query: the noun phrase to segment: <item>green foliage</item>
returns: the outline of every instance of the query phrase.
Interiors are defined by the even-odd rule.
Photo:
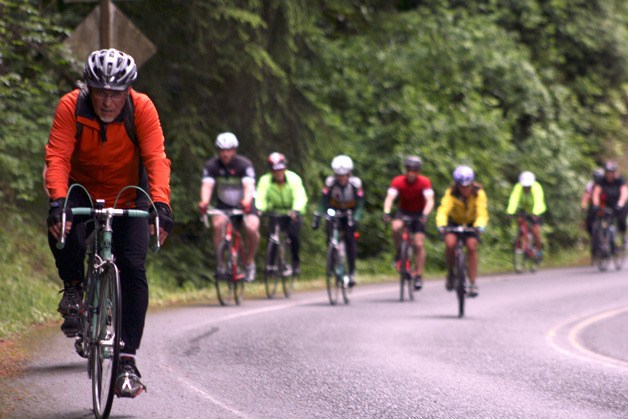
[[[31,201],[41,196],[41,172],[43,165],[43,147],[47,138],[53,111],[60,85],[60,80],[65,72],[60,69],[68,65],[60,56],[59,36],[64,32],[55,25],[53,19],[43,16],[37,8],[37,2],[32,0],[19,2],[0,0],[0,13],[3,17],[0,21],[0,139],[0,197],[5,201],[14,203],[20,200]]]

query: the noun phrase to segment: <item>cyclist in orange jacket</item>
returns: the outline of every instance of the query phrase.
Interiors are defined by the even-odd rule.
[[[149,192],[155,204],[160,223],[160,237],[163,244],[173,225],[170,204],[170,162],[165,153],[164,138],[157,111],[149,97],[132,89],[131,85],[137,79],[137,68],[131,56],[115,49],[103,49],[91,53],[84,67],[83,79],[86,85],[64,95],[57,106],[46,150],[45,186],[51,199],[48,220],[49,242],[64,289],[58,310],[65,319],[61,328],[68,337],[76,336],[80,324],[78,314],[84,310],[82,299],[84,275],[85,238],[93,228],[84,216],[69,217],[66,224],[67,242],[62,250],[55,248],[62,231],[61,218],[69,185],[79,183],[85,187],[93,199],[105,199],[105,206],[112,206],[119,191],[127,185],[138,185]],[[155,233],[154,224],[144,219],[119,217],[113,220],[113,250],[120,272],[122,295],[122,327],[121,336],[124,346],[120,359],[115,391],[119,397],[137,397],[144,389],[135,361],[135,355],[142,337],[148,303],[148,287],[145,265],[149,242],[148,236]],[[133,189],[128,189],[119,198],[117,207],[149,209],[147,199]],[[69,197],[67,207],[90,205],[85,196],[78,192]],[[131,117],[137,140],[131,139],[125,123]]]

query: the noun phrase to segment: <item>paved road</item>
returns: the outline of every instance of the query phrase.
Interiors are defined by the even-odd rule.
[[[429,281],[414,303],[399,303],[396,284],[360,286],[353,291],[351,305],[330,307],[323,291],[299,294],[290,300],[246,300],[242,307],[219,307],[212,304],[150,312],[138,365],[150,389],[135,400],[116,399],[111,417],[165,418],[294,417],[402,418],[406,417],[611,418],[628,417],[628,275],[624,272],[600,273],[589,267],[542,271],[534,275],[502,275],[480,279],[480,298],[468,302],[467,317],[458,320],[454,294],[445,292],[442,281]],[[24,418],[91,418],[91,399],[84,361],[72,352],[71,342],[55,330],[46,336],[24,375],[13,383],[19,402],[12,404],[10,417]]]

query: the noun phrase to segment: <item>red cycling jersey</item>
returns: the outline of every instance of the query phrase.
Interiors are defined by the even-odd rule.
[[[411,183],[407,179],[406,175],[399,175],[392,180],[390,187],[398,192],[398,201],[397,208],[403,211],[414,212],[422,212],[426,204],[426,200],[424,194],[426,191],[433,192],[429,178],[422,175],[419,175],[415,181]]]

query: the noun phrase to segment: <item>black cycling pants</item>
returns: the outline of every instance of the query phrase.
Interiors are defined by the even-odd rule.
[[[146,312],[148,307],[148,286],[145,265],[149,243],[149,228],[147,219],[119,217],[113,219],[113,227],[112,248],[116,264],[120,272],[122,300],[122,332],[121,337],[125,344],[123,352],[128,353],[134,353],[139,348],[144,328]],[[85,239],[93,230],[92,217],[76,216],[73,219],[73,226],[70,233],[67,237],[65,247],[60,250],[56,248],[56,241],[49,232],[48,236],[49,244],[54,256],[59,275],[65,283],[79,281],[84,282]]]
[[[340,221],[340,229],[341,235],[344,235],[344,239],[347,258],[349,273],[351,275],[355,274],[357,253],[357,248],[355,236],[354,234],[356,230],[355,225],[350,226],[346,218],[342,218]],[[332,222],[327,222],[327,241],[329,242],[330,238],[332,234],[333,224]]]
[[[302,223],[302,218],[299,216],[294,220],[288,217],[276,217],[270,218],[269,225],[269,232],[273,232],[277,223],[279,223],[280,229],[286,232],[291,244],[291,252],[293,264],[294,266],[300,265],[300,231]]]

